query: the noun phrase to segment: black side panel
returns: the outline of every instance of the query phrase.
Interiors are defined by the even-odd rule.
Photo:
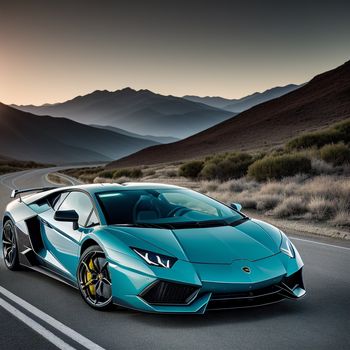
[[[38,265],[39,263],[37,259],[36,255],[33,250],[29,249],[25,250],[27,251],[22,252],[22,253],[27,260],[29,262],[30,266]]]
[[[38,217],[39,216],[35,216],[31,218],[26,220],[25,221],[27,225],[28,231],[32,245],[34,251],[37,253],[42,249],[44,248],[44,246],[41,235],[40,228],[40,221]]]
[[[34,253],[32,249],[32,246],[27,230],[24,230],[27,232],[24,232],[16,226],[17,240],[17,242],[19,250],[19,261],[21,265],[26,266],[30,266],[35,265],[37,264],[37,260]]]

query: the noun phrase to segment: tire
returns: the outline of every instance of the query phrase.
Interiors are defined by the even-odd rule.
[[[15,226],[11,220],[7,220],[4,224],[2,236],[2,242],[4,262],[6,267],[10,270],[15,271],[20,269],[18,254],[18,248],[16,235],[15,230]]]
[[[91,307],[97,310],[105,310],[110,308],[113,304],[112,295],[112,284],[108,268],[108,262],[105,257],[105,255],[101,247],[97,245],[94,245],[89,247],[82,253],[77,270],[77,279],[80,293],[84,301]]]

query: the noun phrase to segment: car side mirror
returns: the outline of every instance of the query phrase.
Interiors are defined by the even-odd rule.
[[[78,213],[74,210],[59,210],[54,213],[54,218],[56,221],[67,222],[72,222],[73,224],[73,229],[76,230],[79,228],[78,222],[79,218],[79,217]]]
[[[230,206],[232,209],[239,211],[241,211],[242,207],[243,206],[239,203],[231,203]]]

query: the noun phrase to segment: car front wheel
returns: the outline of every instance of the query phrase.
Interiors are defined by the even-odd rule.
[[[80,291],[84,300],[87,304],[95,309],[102,310],[109,308],[112,304],[112,284],[109,273],[107,260],[102,249],[97,244],[86,249],[80,258],[77,275]]]

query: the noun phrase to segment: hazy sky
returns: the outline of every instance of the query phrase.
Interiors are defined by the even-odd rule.
[[[138,89],[146,88],[163,94],[182,95],[186,94],[209,95],[219,95],[232,98],[240,97],[256,91],[261,91],[274,86],[305,82],[318,73],[335,67],[350,59],[350,1],[298,1],[270,1],[266,0],[246,1],[153,1],[149,0],[133,1],[69,1],[57,0],[33,1],[0,0],[0,101],[5,103],[36,104],[61,101],[99,89],[115,90],[128,86]]]

